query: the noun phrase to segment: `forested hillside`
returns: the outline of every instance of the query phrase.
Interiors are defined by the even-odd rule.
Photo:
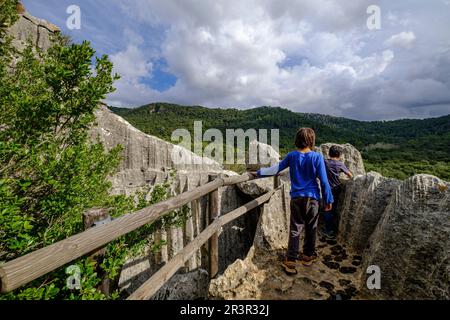
[[[285,154],[293,148],[293,138],[299,127],[307,126],[315,129],[318,137],[318,144],[326,142],[349,143],[355,146],[362,152],[367,170],[375,170],[387,176],[403,179],[417,173],[430,173],[445,179],[450,180],[450,115],[442,117],[419,120],[406,120],[366,122],[317,114],[307,114],[297,113],[278,107],[262,107],[248,110],[228,109],[214,109],[197,106],[184,106],[162,103],[155,103],[135,109],[111,108],[111,110],[125,118],[132,124],[144,132],[169,141],[172,133],[175,129],[186,128],[192,132],[194,121],[203,120],[203,129],[216,128],[220,130],[241,128],[246,129],[252,128],[259,129],[280,129],[280,145],[281,153]]]

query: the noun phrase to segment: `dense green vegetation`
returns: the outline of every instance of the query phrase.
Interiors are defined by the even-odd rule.
[[[95,119],[94,112],[107,94],[113,91],[113,82],[118,77],[112,74],[112,65],[106,56],[96,57],[95,52],[87,42],[69,45],[65,37],[55,36],[52,47],[47,51],[41,51],[30,43],[24,51],[19,53],[11,46],[4,30],[17,18],[15,11],[17,0],[0,1],[0,235],[0,263],[8,261],[83,231],[82,213],[89,208],[110,208],[111,217],[117,217],[168,198],[173,173],[166,182],[131,197],[109,195],[111,184],[107,178],[116,171],[121,158],[121,146],[107,152],[101,143],[93,141],[88,137],[88,131]],[[100,292],[99,285],[106,279],[116,280],[125,259],[140,252],[150,245],[156,251],[164,243],[152,243],[150,235],[160,228],[184,223],[188,212],[187,208],[182,208],[163,219],[120,238],[108,245],[104,259],[81,258],[69,264],[78,266],[81,271],[81,289],[69,289],[66,284],[68,276],[65,266],[9,294],[0,295],[0,299],[69,299],[119,299],[118,291]]]
[[[147,133],[169,141],[172,133],[175,129],[185,128],[192,132],[194,121],[203,120],[203,129],[216,128],[223,132],[227,129],[280,129],[280,153],[285,154],[294,148],[293,142],[296,131],[299,127],[306,126],[315,128],[318,138],[318,144],[327,142],[342,143],[349,143],[361,150],[367,169],[378,171],[387,176],[403,179],[417,173],[430,173],[450,181],[450,116],[421,120],[406,120],[365,122],[316,114],[306,114],[296,113],[282,108],[264,107],[247,110],[227,109],[213,109],[196,106],[181,106],[163,103],[155,103],[135,109],[110,108],[116,113],[122,116],[139,129]]]

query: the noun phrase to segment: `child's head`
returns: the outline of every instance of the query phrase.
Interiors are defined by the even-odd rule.
[[[315,147],[315,140],[316,138],[314,130],[310,128],[302,128],[300,129],[299,129],[296,135],[295,144],[297,148],[302,149],[310,148],[312,151]]]
[[[341,147],[340,149],[338,146],[332,146],[329,150],[329,157],[332,158],[340,158],[342,153]]]

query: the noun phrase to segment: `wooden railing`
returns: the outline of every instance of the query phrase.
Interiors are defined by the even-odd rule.
[[[197,188],[133,213],[125,215],[106,224],[95,227],[6,263],[0,266],[1,292],[6,293],[16,289],[72,261],[89,254],[118,238],[147,224],[152,223],[172,211],[204,196],[212,194],[211,206],[212,210],[211,216],[214,220],[206,229],[129,297],[129,299],[148,299],[185,264],[196,251],[210,239],[212,244],[210,263],[210,271],[214,277],[218,269],[218,231],[221,227],[257,207],[270,200],[274,190],[219,218],[218,191],[220,187],[233,185],[254,179],[250,174],[217,179]]]

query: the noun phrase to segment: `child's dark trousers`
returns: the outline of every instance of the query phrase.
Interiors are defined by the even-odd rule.
[[[337,234],[338,230],[339,220],[337,209],[339,203],[338,203],[342,190],[341,186],[337,186],[337,187],[332,188],[332,192],[334,200],[332,211],[328,212],[324,212],[325,230],[327,232],[333,232]]]
[[[300,234],[304,228],[305,234],[303,252],[304,255],[311,256],[315,253],[315,248],[317,235],[318,215],[319,202],[316,199],[300,197],[291,199],[290,208],[291,208],[290,227],[287,260],[291,261],[298,259]]]

